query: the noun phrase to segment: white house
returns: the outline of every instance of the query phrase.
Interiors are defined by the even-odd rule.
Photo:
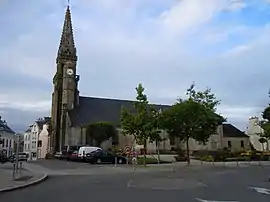
[[[2,144],[0,144],[0,151],[5,153],[8,157],[12,155],[14,150],[14,141],[17,141],[17,137],[14,131],[8,126],[6,121],[4,119],[3,121],[0,115],[0,139]]]
[[[263,128],[260,125],[260,121],[258,117],[252,117],[249,119],[248,126],[246,132],[246,133],[249,137],[250,142],[254,148],[255,149],[259,151],[262,151],[267,150],[267,145],[270,145],[270,140],[268,140],[268,144],[266,143],[262,144],[259,142],[260,136],[260,134],[263,134],[264,132]]]
[[[29,160],[34,160],[41,159],[45,158],[46,154],[48,151],[48,129],[50,121],[50,117],[44,117],[43,119],[39,119],[32,124],[25,132],[24,137],[24,152],[29,154]]]

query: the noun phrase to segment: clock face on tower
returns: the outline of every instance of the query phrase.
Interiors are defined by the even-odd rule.
[[[71,76],[72,74],[73,76],[73,70],[71,69],[67,69],[67,74]]]

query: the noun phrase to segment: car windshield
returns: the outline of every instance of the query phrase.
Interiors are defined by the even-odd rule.
[[[79,146],[70,146],[69,149],[69,151],[75,151],[79,149]]]

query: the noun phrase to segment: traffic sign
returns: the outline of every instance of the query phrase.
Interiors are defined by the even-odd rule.
[[[129,146],[125,146],[124,151],[126,153],[130,153],[131,151],[131,147]]]

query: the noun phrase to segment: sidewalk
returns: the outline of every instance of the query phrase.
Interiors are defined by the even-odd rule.
[[[36,184],[46,179],[47,177],[47,175],[38,173],[34,173],[30,171],[23,169],[20,171],[19,169],[15,176],[15,178],[13,181],[13,164],[9,163],[4,163],[6,164],[0,164],[0,193],[3,192],[5,192],[17,189],[26,187],[31,185]]]

